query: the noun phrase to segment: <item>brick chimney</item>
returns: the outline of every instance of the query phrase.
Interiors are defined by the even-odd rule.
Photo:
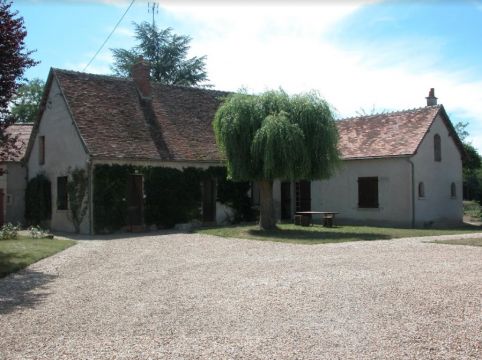
[[[437,105],[437,97],[435,97],[434,92],[434,88],[431,88],[429,92],[429,96],[427,97],[426,98],[427,102],[427,106],[432,106]]]
[[[146,99],[150,99],[152,95],[151,85],[150,84],[150,70],[149,65],[141,56],[134,65],[132,65],[131,71],[131,75],[138,90],[142,98]]]

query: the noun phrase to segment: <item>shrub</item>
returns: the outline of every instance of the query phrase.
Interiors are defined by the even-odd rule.
[[[20,228],[19,226],[15,226],[11,223],[7,223],[0,228],[0,240],[10,240],[17,239]]]
[[[37,239],[44,238],[49,234],[47,230],[42,229],[40,226],[32,226],[28,229],[30,233],[30,234],[33,239]]]

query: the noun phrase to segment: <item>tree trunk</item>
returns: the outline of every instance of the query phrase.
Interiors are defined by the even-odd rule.
[[[272,181],[266,180],[262,180],[258,182],[260,193],[260,220],[259,224],[262,229],[267,230],[271,230],[276,228],[276,220],[274,214],[273,200],[273,196],[272,189],[273,185]]]

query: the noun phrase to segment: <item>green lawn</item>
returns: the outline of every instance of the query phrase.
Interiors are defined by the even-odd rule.
[[[302,227],[291,224],[280,224],[278,230],[268,231],[259,230],[258,225],[208,228],[198,230],[199,233],[214,235],[224,237],[230,237],[272,241],[303,244],[316,244],[374,240],[382,240],[405,237],[459,234],[475,232],[482,232],[482,227],[472,226],[468,226],[456,229],[412,229],[358,226],[338,226],[331,228],[326,228],[320,225],[315,225],[308,227]]]
[[[482,246],[482,238],[474,238],[472,239],[465,239],[449,240],[445,240],[435,241],[435,243],[443,244],[460,245],[478,246]]]
[[[45,239],[34,239],[19,236],[19,238],[15,240],[0,240],[0,278],[5,276],[10,273],[17,271],[39,260],[52,255],[69,247],[75,244],[75,241],[69,240]]]

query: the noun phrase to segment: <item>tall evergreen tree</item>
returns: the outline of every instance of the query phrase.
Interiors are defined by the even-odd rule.
[[[234,181],[257,181],[260,189],[260,226],[264,229],[274,229],[276,223],[274,215],[272,190],[273,180],[309,180],[326,178],[332,175],[339,161],[337,129],[331,109],[328,103],[313,93],[290,96],[281,91],[269,91],[259,96],[243,94],[235,94],[229,97],[217,111],[213,125],[218,146],[226,158],[228,173]]]
[[[127,77],[130,73],[132,65],[142,56],[150,64],[151,72],[151,79],[164,84],[169,84],[191,86],[206,86],[207,76],[205,69],[205,64],[206,56],[188,58],[188,52],[190,48],[191,37],[187,36],[174,34],[172,28],[160,29],[154,24],[144,22],[140,24],[134,23],[138,45],[129,50],[119,48],[115,49],[111,49],[114,57],[114,62],[112,69],[116,75]]]

